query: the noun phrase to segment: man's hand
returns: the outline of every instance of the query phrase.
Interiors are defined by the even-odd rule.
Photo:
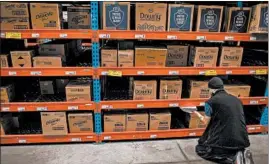
[[[202,124],[207,124],[207,123],[209,119],[208,119],[199,113],[200,112],[195,111],[193,112],[197,117],[198,115],[198,118],[204,123]]]

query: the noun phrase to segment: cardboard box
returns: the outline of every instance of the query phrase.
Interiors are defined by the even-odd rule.
[[[121,132],[126,130],[126,115],[124,114],[104,114],[104,132]]]
[[[62,60],[66,60],[66,56],[68,56],[68,44],[41,44],[40,46],[39,44],[39,48],[38,51],[40,55],[45,56],[60,56],[64,59]]]
[[[1,11],[0,9],[1,13],[0,16],[3,17],[18,17],[16,18],[20,17],[22,18],[23,17],[28,17],[29,19],[28,4],[26,3],[20,3],[6,2],[2,2],[0,3],[1,9],[0,7]]]
[[[1,121],[0,124],[0,128],[1,132],[0,130],[0,135],[5,135],[5,131],[4,131]]]
[[[91,113],[72,113],[68,114],[69,132],[72,133],[89,133],[93,132],[93,117]]]
[[[103,29],[108,30],[129,30],[130,28],[130,2],[103,2],[102,11],[102,25]]]
[[[40,67],[44,68],[49,67],[62,67],[62,60],[61,56],[35,56],[37,57],[33,57],[33,66],[36,67]]]
[[[102,49],[101,52],[101,66],[104,67],[117,67],[117,50],[115,49]]]
[[[219,48],[217,47],[191,47],[189,61],[189,65],[193,65],[195,67],[215,67],[217,63],[218,55]]]
[[[259,4],[252,7],[252,11],[250,23],[249,30],[248,32],[251,33],[267,33],[268,31],[268,4]]]
[[[1,68],[8,67],[9,67],[8,56],[10,55],[6,54],[0,54],[0,66]]]
[[[188,46],[174,45],[169,45],[168,44],[167,49],[166,66],[168,67],[172,67],[187,66],[188,52],[189,47]]]
[[[66,113],[64,112],[41,112],[41,117],[42,127],[43,135],[67,135],[68,131],[67,128]]]
[[[210,96],[208,85],[208,81],[199,81],[191,80],[190,83],[190,98],[209,98]]]
[[[148,129],[148,113],[128,113],[127,116],[127,120],[126,131],[147,131]]]
[[[223,6],[206,6],[200,5],[198,8],[198,15],[197,20],[196,31],[205,32],[220,32],[221,25],[223,12]]]
[[[42,95],[47,94],[54,94],[54,88],[53,81],[42,81],[38,82],[40,83],[40,90]]]
[[[156,94],[157,84],[156,80],[146,81],[139,81],[135,80],[134,83],[133,99],[136,100],[152,100],[156,99]]]
[[[91,85],[90,81],[84,80],[86,81],[78,80],[73,80],[69,82],[66,87],[66,101],[91,101]]]
[[[14,86],[13,84],[8,84],[10,85],[2,86],[0,87],[1,95],[0,93],[1,97],[0,97],[1,99],[1,103],[6,103],[10,102],[14,99],[15,95],[15,91]]]
[[[65,93],[65,88],[68,83],[69,83],[69,79],[56,79],[56,84],[57,92],[60,93]]]
[[[68,29],[91,29],[91,22],[90,7],[67,7],[68,17]]]
[[[243,48],[241,47],[222,47],[221,53],[220,62],[219,66],[232,67],[240,67],[241,65],[243,54]]]
[[[34,51],[13,51],[9,52],[11,53],[12,66],[15,67],[32,67],[32,58],[34,55]]]
[[[171,113],[167,111],[168,112],[150,112],[150,119],[149,130],[169,130],[171,125]]]
[[[161,48],[142,48],[139,47],[135,48],[135,67],[165,67],[167,53],[167,49]]]
[[[205,124],[200,120],[198,116],[194,114],[190,114],[191,118],[190,116],[189,128],[193,129],[198,128],[206,128],[208,123],[206,124]],[[202,115],[205,116],[205,113],[203,112],[198,112]]]
[[[160,90],[159,95],[160,93],[160,99],[181,99],[182,87],[182,80],[160,80]]]
[[[136,30],[143,31],[166,31],[166,27],[167,9],[167,4],[163,3],[136,3],[136,11],[135,9],[136,15],[136,23],[135,21],[136,26]]]
[[[32,24],[32,29],[61,29],[61,23],[60,16],[61,12],[59,4],[38,3],[30,3],[31,20]]]
[[[172,4],[169,4],[168,17],[168,27],[167,31],[192,31],[193,19],[193,17],[194,5],[173,4]]]
[[[235,85],[224,85],[224,88],[226,92],[234,96],[239,97],[248,97],[250,96],[250,92],[251,86],[247,85],[237,85],[233,84]]]
[[[0,25],[1,30],[15,30],[30,29],[29,20],[29,18],[27,17],[21,17],[23,18],[17,17],[19,18],[13,17],[0,17],[0,23],[1,27]]]
[[[118,53],[118,66],[121,67],[133,67],[134,65],[134,50],[119,50]]]

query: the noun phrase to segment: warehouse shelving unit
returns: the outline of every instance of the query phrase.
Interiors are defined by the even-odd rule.
[[[175,67],[155,68],[137,67],[129,68],[107,67],[100,67],[99,41],[102,39],[126,39],[149,40],[187,40],[194,41],[219,42],[234,41],[239,42],[267,42],[267,40],[260,39],[255,35],[250,34],[218,32],[219,33],[203,32],[153,32],[126,30],[121,31],[99,30],[98,21],[98,2],[91,2],[91,21],[92,29],[88,30],[16,30],[17,31],[9,30],[1,31],[1,38],[14,39],[43,39],[47,38],[56,39],[91,39],[91,43],[84,44],[87,46],[91,45],[92,49],[92,67],[73,67],[51,68],[1,68],[1,77],[36,76],[93,76],[93,101],[89,102],[14,102],[1,104],[1,112],[19,112],[42,111],[73,111],[86,110],[94,112],[94,121],[95,133],[73,133],[62,136],[46,136],[41,134],[35,135],[1,135],[1,144],[17,144],[40,143],[77,142],[98,142],[114,140],[127,140],[148,139],[165,138],[194,137],[201,136],[205,129],[174,129],[162,131],[128,132],[116,132],[110,133],[106,132],[102,132],[102,110],[134,109],[155,108],[162,108],[192,106],[204,106],[204,102],[208,99],[190,99],[168,100],[144,100],[139,101],[133,100],[111,101],[101,101],[101,87],[100,76],[128,76],[175,75],[194,75],[205,76],[228,75],[268,75],[268,67],[264,66],[221,67],[200,68],[196,67]],[[260,125],[248,125],[248,133],[263,133],[268,132],[267,123],[268,108],[266,107],[263,114]],[[244,105],[268,105],[268,90],[264,97],[244,97],[240,98]]]

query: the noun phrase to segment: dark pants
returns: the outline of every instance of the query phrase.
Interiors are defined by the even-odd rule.
[[[197,145],[196,148],[196,153],[202,158],[209,161],[215,162],[221,164],[234,164],[236,153],[240,150],[227,150],[219,148],[214,148],[207,146],[201,145]]]

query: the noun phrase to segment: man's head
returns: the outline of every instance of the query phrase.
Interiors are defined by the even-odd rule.
[[[225,88],[224,87],[223,81],[218,77],[214,77],[209,81],[208,86],[209,90],[211,94],[213,94],[218,90]]]

